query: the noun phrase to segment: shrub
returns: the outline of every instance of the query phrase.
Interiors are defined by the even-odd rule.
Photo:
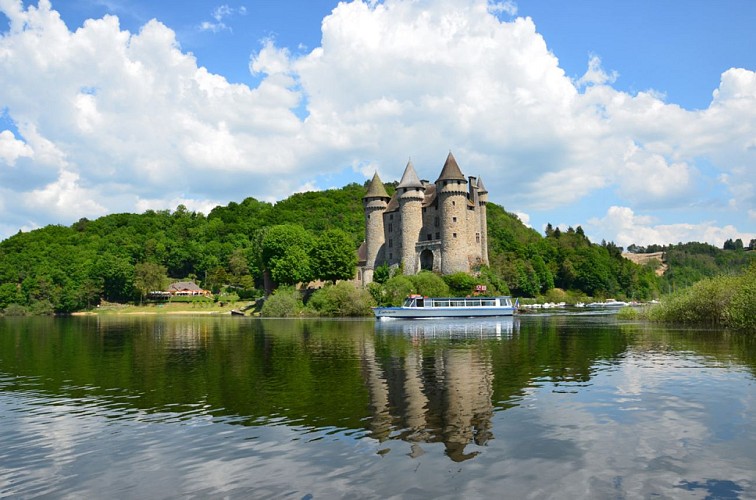
[[[294,317],[299,316],[303,313],[304,307],[300,292],[292,287],[283,287],[278,289],[275,293],[265,300],[264,304],[261,311],[261,316],[266,317]]]
[[[472,293],[476,284],[478,284],[477,280],[472,276],[463,272],[452,273],[443,277],[444,282],[448,285],[451,295],[456,296],[465,296]]]
[[[729,322],[732,327],[739,329],[756,331],[756,265],[752,265],[750,269],[745,275],[740,278],[740,285],[738,288],[738,293],[733,296],[730,304],[729,313]]]
[[[713,324],[745,330],[756,330],[756,266],[752,266],[747,272],[740,276],[722,276],[701,280],[690,287],[667,297],[660,304],[649,311],[649,319],[657,321],[708,324]]]
[[[435,273],[428,271],[422,271],[419,273],[409,277],[417,293],[429,297],[439,297],[448,296],[450,291],[449,287],[443,279]]]
[[[371,313],[371,308],[375,303],[369,291],[364,289],[358,288],[351,282],[343,281],[333,285],[327,285],[314,293],[308,302],[307,306],[322,316],[334,316],[338,317],[357,316],[369,316]]]
[[[40,316],[46,315],[49,316],[54,314],[54,310],[53,305],[48,299],[42,299],[44,300],[39,300],[32,303],[29,308],[29,312],[31,315]]]
[[[174,296],[169,299],[169,302],[174,303],[185,303],[206,302],[213,302],[214,300],[213,298],[204,296]]]
[[[383,292],[381,295],[382,300],[380,302],[381,305],[388,305],[397,306],[401,305],[406,297],[411,294],[416,292],[414,284],[407,276],[402,275],[398,275],[387,280],[383,287]]]
[[[385,263],[375,268],[373,278],[374,283],[383,284],[391,277],[391,271],[388,265]]]
[[[24,306],[17,304],[11,302],[3,311],[3,316],[24,316],[28,314],[27,310]]]
[[[489,266],[482,266],[479,271],[479,278],[480,284],[483,284],[487,286],[487,291],[486,295],[510,295],[511,293],[505,281],[498,276]]]
[[[561,302],[567,302],[569,298],[567,293],[563,289],[559,288],[553,288],[544,293],[544,298],[546,302],[560,303]]]
[[[378,283],[372,282],[367,285],[367,289],[376,304],[381,305],[387,305],[386,295],[387,295],[385,287]]]
[[[636,308],[630,307],[622,307],[617,313],[617,318],[625,320],[633,320],[637,319],[641,316]]]
[[[735,291],[734,286],[734,277],[723,276],[700,281],[688,288],[670,296],[651,312],[651,318],[662,321],[669,321],[687,323],[716,324],[726,325],[728,317],[728,305]]]

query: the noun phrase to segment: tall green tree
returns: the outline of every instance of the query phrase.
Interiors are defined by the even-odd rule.
[[[143,301],[146,296],[149,292],[163,290],[167,277],[167,271],[166,267],[152,262],[143,262],[135,265],[134,270],[134,287],[140,292],[140,296]]]
[[[264,266],[268,270],[273,281],[281,285],[294,285],[298,283],[311,281],[314,275],[310,256],[314,245],[314,240],[311,234],[300,225],[290,224],[286,224],[271,227],[264,237],[262,244],[262,258]]]
[[[312,267],[315,278],[325,281],[329,281],[335,284],[337,280],[350,280],[355,277],[356,271],[357,257],[353,237],[340,229],[329,229],[322,233],[317,239],[314,246],[312,256]]]

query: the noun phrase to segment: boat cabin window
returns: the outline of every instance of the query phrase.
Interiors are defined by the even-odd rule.
[[[407,297],[404,302],[403,307],[424,307],[424,297]]]

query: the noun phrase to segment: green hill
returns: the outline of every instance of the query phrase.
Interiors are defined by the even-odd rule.
[[[0,310],[16,303],[34,312],[70,312],[90,307],[103,300],[117,302],[137,300],[144,294],[143,274],[147,270],[157,270],[170,277],[196,279],[204,288],[217,289],[222,285],[233,285],[238,292],[253,295],[262,287],[262,241],[268,229],[281,224],[299,224],[315,237],[335,228],[351,236],[355,250],[364,237],[362,198],[366,186],[351,184],[340,189],[296,194],[273,205],[250,198],[214,208],[208,215],[189,211],[182,205],[174,211],[148,211],[142,214],[113,214],[93,220],[82,219],[68,227],[53,225],[25,233],[20,232],[0,243]],[[490,268],[486,271],[517,296],[534,296],[547,293],[555,287],[588,295],[644,299],[656,296],[665,283],[654,276],[653,266],[639,266],[621,257],[621,250],[611,243],[592,244],[579,227],[565,231],[548,228],[545,237],[522,224],[516,216],[491,202],[488,206],[488,221]],[[686,271],[685,259],[699,261],[703,257],[686,255],[670,265],[677,286],[687,286],[701,276],[744,266],[747,259],[726,259],[718,256],[719,249],[709,250],[713,254],[707,257],[714,267],[698,274]],[[387,190],[393,191],[393,184],[387,184]]]

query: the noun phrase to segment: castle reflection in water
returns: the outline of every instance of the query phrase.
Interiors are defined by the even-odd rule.
[[[493,370],[489,351],[474,347],[474,339],[506,338],[512,336],[519,325],[514,317],[495,320],[390,320],[376,323],[376,336],[403,336],[411,338],[411,347],[400,354],[393,353],[388,359],[377,356],[374,343],[365,342],[362,356],[364,373],[370,396],[372,416],[370,427],[373,437],[381,441],[398,438],[412,443],[411,457],[423,454],[422,443],[443,442],[448,457],[458,462],[473,458],[478,452],[465,452],[469,444],[484,445],[492,437],[493,397]]]

